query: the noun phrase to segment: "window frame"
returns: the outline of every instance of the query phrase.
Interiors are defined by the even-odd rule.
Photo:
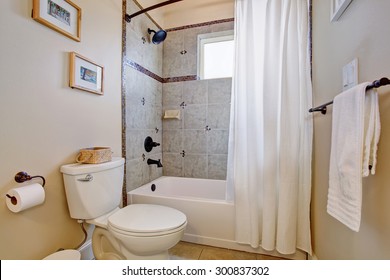
[[[200,80],[205,80],[204,75],[204,46],[205,44],[221,42],[228,41],[234,41],[234,30],[229,30],[225,31],[215,32],[203,34],[199,34],[197,40],[198,38],[198,53],[197,70],[197,74]],[[219,77],[222,78],[224,77]]]

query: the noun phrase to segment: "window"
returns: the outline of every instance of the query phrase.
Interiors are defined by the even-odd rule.
[[[233,30],[206,34],[198,35],[198,76],[202,79],[212,79],[217,78],[232,77],[233,72],[234,54],[234,41]]]

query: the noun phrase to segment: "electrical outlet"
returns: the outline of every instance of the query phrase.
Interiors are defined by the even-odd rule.
[[[356,58],[347,64],[343,67],[343,90],[346,90],[355,86],[358,84],[358,59]]]

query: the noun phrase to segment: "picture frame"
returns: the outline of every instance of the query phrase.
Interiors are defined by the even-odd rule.
[[[70,87],[82,90],[101,95],[103,95],[103,89],[104,67],[75,52],[70,52],[69,57],[70,57],[69,84]]]
[[[81,40],[81,8],[76,5],[68,0],[33,0],[33,5],[32,18],[36,21],[78,42],[82,41]]]
[[[333,22],[338,21],[341,16],[353,0],[331,0],[331,6],[330,17],[330,21]]]

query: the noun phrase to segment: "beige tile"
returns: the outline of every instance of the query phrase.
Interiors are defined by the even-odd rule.
[[[171,259],[176,260],[198,260],[201,254],[203,246],[185,242],[179,242],[178,244],[169,250],[169,254]]]
[[[257,254],[257,260],[287,260],[287,259],[279,257],[271,256],[269,255]]]
[[[233,250],[223,248],[219,248],[210,246],[191,243],[181,241],[175,246],[169,250],[169,255],[172,260],[236,260],[288,260],[284,258],[266,255]]]
[[[204,248],[201,255],[199,259],[202,260],[256,260],[256,254],[238,251],[220,248],[211,247],[208,247]]]

